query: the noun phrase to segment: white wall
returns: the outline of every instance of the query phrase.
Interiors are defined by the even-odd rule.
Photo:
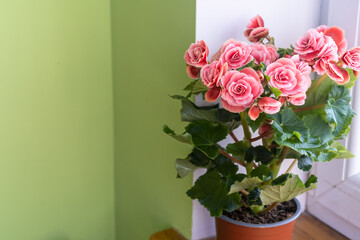
[[[264,20],[265,24],[270,30],[270,35],[274,37],[277,47],[287,47],[291,45],[310,28],[315,27],[320,23],[320,14],[321,0],[259,0],[255,1],[233,0],[197,0],[196,11],[196,40],[204,39],[210,49],[210,56],[216,52],[224,41],[230,38],[243,41],[246,40],[243,33],[249,20],[257,14],[261,15]],[[193,208],[193,222],[192,239],[196,240],[215,235],[214,219],[210,217],[208,211],[201,206],[197,201],[194,201]],[[307,174],[296,169],[294,170],[301,178],[306,179]],[[284,172],[291,161],[286,161],[281,171]],[[305,196],[298,197],[303,206],[305,206]],[[242,128],[235,130],[236,135],[241,137]],[[199,171],[194,174],[194,180],[204,172]],[[204,104],[200,98],[196,99],[197,104]],[[227,141],[231,141],[230,137]]]

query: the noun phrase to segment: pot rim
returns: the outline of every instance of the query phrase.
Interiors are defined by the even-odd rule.
[[[267,228],[278,227],[289,223],[293,221],[298,218],[301,213],[301,205],[299,201],[295,198],[291,199],[294,200],[297,207],[297,209],[293,216],[292,216],[289,218],[279,222],[273,223],[263,224],[259,224],[247,223],[235,220],[234,220],[223,215],[222,214],[219,218],[236,225],[247,227],[258,228]]]

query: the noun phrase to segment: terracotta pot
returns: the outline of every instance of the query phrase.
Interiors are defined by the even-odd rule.
[[[268,224],[254,224],[246,223],[234,220],[222,215],[221,217],[216,218],[216,226],[217,240],[276,240],[291,240],[295,221],[299,216],[301,212],[301,207],[299,201],[296,199],[292,199],[296,202],[297,210],[294,215],[290,218],[280,222]]]

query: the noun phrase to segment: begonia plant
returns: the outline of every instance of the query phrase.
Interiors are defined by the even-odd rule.
[[[210,57],[208,46],[201,40],[191,44],[185,53],[186,70],[192,81],[183,89],[187,92],[185,96],[175,95],[171,97],[181,102],[181,120],[188,123],[183,134],[178,134],[165,124],[163,131],[178,141],[192,146],[192,150],[186,157],[177,159],[175,164],[179,179],[199,168],[207,169],[206,173],[199,177],[187,194],[191,199],[196,199],[209,210],[212,216],[220,216],[224,210],[231,212],[244,206],[255,215],[263,214],[274,208],[278,203],[291,200],[298,195],[316,187],[317,177],[311,174],[305,183],[295,174],[291,173],[292,168],[296,163],[298,168],[307,172],[312,168],[312,163],[329,161],[333,159],[352,158],[353,156],[339,141],[349,133],[351,121],[355,114],[351,107],[350,87],[353,87],[360,70],[360,47],[355,47],[348,50],[344,30],[336,26],[329,27],[324,25],[309,30],[289,48],[276,48],[274,41],[260,16],[250,19],[244,34],[250,43],[231,39],[227,40],[214,55]],[[214,104],[204,107],[197,106],[192,99],[194,94],[202,94],[205,100]],[[286,171],[279,172],[284,159],[292,159],[292,163]],[[232,141],[225,146],[218,144],[230,134]],[[243,138],[234,135],[234,130],[241,127],[243,131]],[[245,169],[240,174],[240,168]]]

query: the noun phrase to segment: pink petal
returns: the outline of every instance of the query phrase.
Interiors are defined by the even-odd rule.
[[[234,106],[229,104],[223,99],[221,99],[222,106],[227,110],[234,113],[238,113],[243,111],[247,108],[245,108],[241,106]]]
[[[254,69],[248,67],[243,69],[239,72],[241,72],[252,76],[257,80],[260,81],[259,75],[257,73]]]
[[[212,88],[208,89],[208,90],[205,94],[205,100],[208,102],[213,102],[215,101],[220,97],[221,93],[221,88],[213,87],[215,88]]]
[[[255,105],[253,105],[249,110],[248,115],[250,119],[254,121],[258,118],[261,111],[259,107]]]

